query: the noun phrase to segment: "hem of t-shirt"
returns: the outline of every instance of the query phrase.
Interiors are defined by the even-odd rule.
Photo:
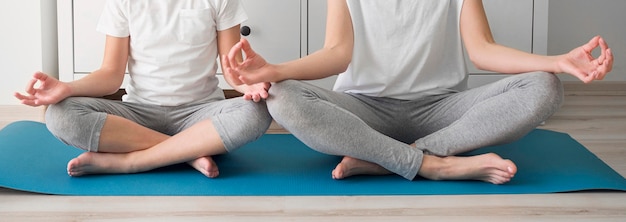
[[[120,38],[129,37],[130,35],[129,33],[125,33],[116,31],[114,29],[112,30],[105,28],[101,26],[97,26],[96,31],[98,32],[106,35]]]
[[[244,13],[238,13],[237,15],[232,18],[234,19],[224,21],[219,24],[216,25],[216,27],[217,31],[223,31],[233,27],[240,24],[244,22],[248,19],[247,15]]]

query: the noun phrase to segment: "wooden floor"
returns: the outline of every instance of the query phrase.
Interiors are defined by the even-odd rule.
[[[536,195],[483,195],[423,196],[388,196],[272,197],[117,197],[61,196],[34,194],[0,188],[0,221],[205,221],[209,220],[224,221],[426,221],[501,221],[626,221],[626,192],[588,191],[584,192]],[[569,92],[564,105],[542,128],[568,133],[584,145],[622,175],[626,177],[626,95],[601,96],[593,93],[581,96],[574,92]],[[0,128],[13,121],[26,119],[42,120],[41,110],[19,106],[0,106]],[[273,128],[272,133],[281,133],[280,128]],[[45,183],[44,177],[40,183]]]

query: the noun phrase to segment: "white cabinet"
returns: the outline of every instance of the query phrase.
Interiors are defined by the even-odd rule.
[[[260,53],[269,63],[278,63],[300,58],[301,26],[300,22],[301,12],[301,5],[300,1],[288,0],[243,0],[246,11],[249,17],[249,19],[241,25],[250,28],[250,34],[244,37],[248,39],[252,45],[254,50]]]
[[[59,78],[63,81],[69,81],[81,78],[100,67],[103,56],[105,40],[105,35],[96,31],[96,26],[100,16],[106,0],[59,0],[57,5],[58,9],[59,55]],[[261,54],[270,62],[278,63],[299,58],[302,50],[301,43],[301,18],[302,8],[306,0],[262,0],[242,0],[249,19],[241,25],[250,28],[250,34],[246,36],[256,51]],[[231,89],[219,74],[220,86],[224,89]],[[129,79],[127,75],[122,88],[126,86]]]
[[[241,25],[250,28],[250,33],[247,37],[256,51],[264,56],[269,62],[278,63],[296,59],[316,51],[322,47],[325,35],[326,15],[326,0],[243,0],[249,19]],[[106,0],[58,0],[59,54],[59,78],[64,81],[71,81],[82,77],[99,68],[102,60],[105,39],[104,35],[95,31],[96,25]],[[532,0],[505,1],[497,0],[484,0],[485,7],[495,40],[501,44],[529,52],[533,52],[533,46],[537,44],[543,45],[546,39],[536,39],[533,24],[537,22],[536,13],[538,5],[542,6],[546,4],[537,4]],[[469,87],[476,86],[499,79],[505,76],[475,69],[472,64],[468,62],[470,72]],[[326,79],[310,81],[317,85],[330,89],[334,83],[335,77],[330,77]],[[220,88],[231,89],[221,77]],[[127,77],[123,87],[127,84]]]

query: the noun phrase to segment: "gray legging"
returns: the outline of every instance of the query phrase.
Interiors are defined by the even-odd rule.
[[[299,81],[289,80],[274,84],[270,90],[271,97],[267,100],[269,112],[277,122],[308,146],[317,151],[331,155],[348,156],[375,163],[407,179],[414,179],[420,169],[424,153],[432,155],[445,156],[455,155],[483,147],[511,142],[521,138],[551,116],[561,105],[563,98],[563,90],[559,79],[553,74],[541,72],[514,75],[491,84],[461,92],[426,96],[413,100],[402,100],[367,96],[330,91]],[[410,146],[413,142],[417,145],[417,149]]]
[[[58,138],[68,144],[88,151],[97,152],[100,133],[104,124],[107,114],[123,117],[153,130],[169,135],[173,135],[205,119],[211,119],[227,151],[231,151],[262,136],[270,126],[271,118],[264,102],[245,101],[242,97],[224,100],[205,102],[197,104],[176,106],[163,106],[140,104],[94,98],[80,97],[71,97],[49,107],[46,113],[46,124],[49,130]]]

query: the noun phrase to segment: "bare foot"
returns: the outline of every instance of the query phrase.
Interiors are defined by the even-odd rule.
[[[206,176],[210,178],[215,178],[219,176],[219,170],[217,165],[214,161],[211,156],[207,156],[205,157],[201,157],[192,161],[187,162],[187,163]]]
[[[492,153],[488,153],[480,155],[467,157],[448,156],[450,157],[440,157],[429,155],[425,155],[420,170],[418,174],[428,179],[435,180],[478,180],[488,182],[494,184],[503,184],[509,182],[514,176],[517,171],[517,167],[512,161],[502,158],[496,154]]]
[[[351,157],[345,156],[332,172],[332,177],[337,180],[346,178],[351,176],[360,175],[383,175],[392,174],[391,172],[384,168],[374,163],[369,162],[362,160],[356,159]]]
[[[113,173],[132,173],[131,166],[124,165],[120,154],[86,152],[69,161],[67,167],[67,171],[70,176],[80,176],[90,174]]]

